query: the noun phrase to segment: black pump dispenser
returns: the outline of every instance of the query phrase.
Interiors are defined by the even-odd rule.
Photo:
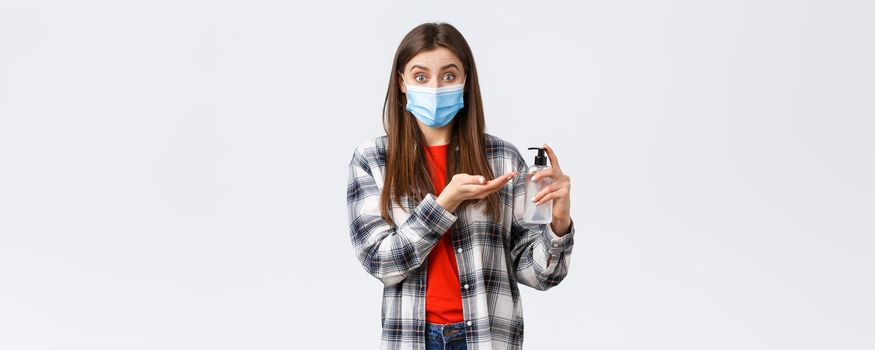
[[[544,166],[548,165],[547,164],[546,149],[541,147],[529,147],[528,150],[534,150],[532,149],[538,150],[538,154],[535,158],[535,165]]]

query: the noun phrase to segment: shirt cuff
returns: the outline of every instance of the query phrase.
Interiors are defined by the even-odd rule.
[[[420,204],[421,212],[421,216],[420,218],[425,225],[434,229],[435,232],[442,234],[452,227],[457,218],[453,213],[447,210],[437,202],[437,198],[433,193],[428,193]]]
[[[573,246],[573,236],[575,231],[573,219],[570,219],[569,232],[562,236],[561,237],[557,235],[553,231],[550,223],[544,224],[546,226],[544,232],[544,238],[548,248],[548,251],[552,256],[557,257],[562,253],[569,249]]]

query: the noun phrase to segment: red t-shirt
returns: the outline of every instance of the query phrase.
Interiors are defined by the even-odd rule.
[[[448,229],[428,255],[427,266],[426,322],[441,324],[455,323],[463,321],[462,301],[457,263],[452,240],[451,230]],[[426,146],[425,151],[427,161],[437,196],[443,190],[446,179],[446,153],[449,145]]]

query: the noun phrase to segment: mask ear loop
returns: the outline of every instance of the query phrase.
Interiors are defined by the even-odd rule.
[[[414,139],[412,149],[414,156],[418,154],[416,151],[417,151],[417,143]],[[400,74],[404,83],[406,89],[407,85],[406,79],[403,74],[404,73]]]
[[[405,90],[408,86],[408,82],[407,84],[406,79],[403,74],[400,74],[402,78],[402,80],[404,84]]]

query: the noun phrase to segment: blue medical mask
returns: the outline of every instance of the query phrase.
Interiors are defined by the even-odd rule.
[[[464,107],[464,101],[463,97],[464,89],[464,81],[460,84],[436,88],[417,86],[410,86],[404,79],[407,99],[406,110],[411,112],[415,117],[428,126],[432,128],[442,127],[448,124],[454,117],[460,109]]]

